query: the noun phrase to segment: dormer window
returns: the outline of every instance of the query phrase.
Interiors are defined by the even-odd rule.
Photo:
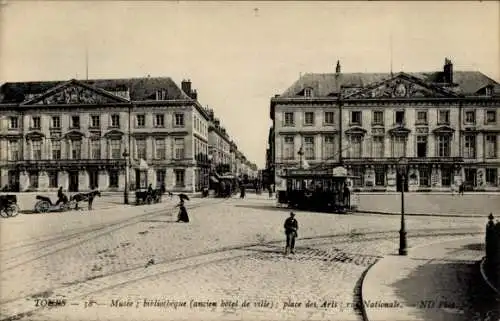
[[[312,88],[305,88],[304,91],[304,97],[312,97],[313,93],[313,92]]]
[[[492,94],[492,88],[493,87],[489,86],[485,88],[485,95],[487,96],[491,96]]]
[[[162,89],[163,90],[158,90],[156,93],[156,100],[166,100],[167,98],[167,91]]]

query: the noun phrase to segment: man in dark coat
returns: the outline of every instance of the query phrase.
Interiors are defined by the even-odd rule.
[[[287,255],[289,250],[291,254],[294,254],[295,240],[298,235],[297,233],[298,229],[298,223],[293,212],[291,212],[289,217],[285,220],[284,225],[285,232],[286,236],[286,244],[285,255],[286,253]]]
[[[68,202],[67,196],[63,193],[63,189],[64,188],[60,187],[57,193],[57,197],[58,197],[57,201],[55,205],[60,205],[58,204],[62,203],[64,204]]]

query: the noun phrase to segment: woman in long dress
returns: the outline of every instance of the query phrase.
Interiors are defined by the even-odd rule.
[[[184,201],[182,199],[178,205],[179,207],[178,219],[177,222],[185,222],[185,223],[189,222],[189,218],[188,215],[187,210],[184,205]]]

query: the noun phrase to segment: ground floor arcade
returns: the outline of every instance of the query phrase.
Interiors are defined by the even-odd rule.
[[[408,164],[404,177],[395,164],[380,163],[378,164],[344,164],[349,174],[355,177],[351,180],[350,184],[353,190],[360,191],[387,191],[389,192],[400,191],[403,185],[406,191],[415,192],[449,191],[457,188],[464,181],[466,191],[500,191],[500,164],[469,164],[465,163],[461,164]],[[283,182],[279,175],[287,168],[283,166],[277,167],[275,179],[277,187],[284,187]]]
[[[2,190],[21,191],[55,191],[60,187],[69,192],[80,192],[95,189],[102,191],[123,191],[126,183],[126,172],[125,168],[82,166],[77,167],[63,168],[0,168]],[[196,192],[208,185],[209,176],[207,168],[203,168],[191,166],[183,167],[163,167],[159,166],[139,169],[132,167],[129,172],[129,178],[128,182],[130,190],[146,188],[151,184],[153,188],[164,186],[167,191],[186,192]]]

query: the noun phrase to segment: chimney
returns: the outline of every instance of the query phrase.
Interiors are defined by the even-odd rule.
[[[449,84],[453,84],[453,65],[450,59],[446,58],[445,57],[445,62],[443,70],[444,74],[444,82]]]
[[[189,80],[183,80],[181,84],[181,87],[183,91],[184,91],[186,95],[191,96],[191,81]]]
[[[339,59],[337,62],[336,68],[336,72],[337,74],[341,73],[341,67]]]
[[[191,93],[190,97],[195,100],[197,100],[198,95],[197,94],[197,90],[192,90]]]

